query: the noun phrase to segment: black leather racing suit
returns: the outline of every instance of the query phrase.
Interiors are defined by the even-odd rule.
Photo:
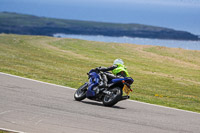
[[[101,76],[103,80],[103,85],[98,86],[101,87],[106,88],[107,86],[108,81],[109,81],[116,78],[124,77],[127,75],[123,72],[121,72],[116,75],[116,76],[113,74],[107,71],[111,71],[115,69],[116,67],[117,69],[117,65],[114,65],[110,67],[100,67],[95,69],[99,69],[97,70],[104,72],[100,74],[102,75]]]

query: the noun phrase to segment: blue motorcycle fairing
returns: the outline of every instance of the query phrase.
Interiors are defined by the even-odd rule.
[[[99,84],[100,77],[99,76],[99,75],[95,72],[90,71],[89,76],[90,77],[89,80],[88,91],[87,89],[86,97],[90,98],[88,97],[94,97],[95,95],[95,91],[93,91],[93,88]]]
[[[120,78],[116,79],[112,79],[111,82],[114,83],[120,82],[125,79],[123,78]]]
[[[86,93],[86,97],[88,98],[92,98],[95,97],[96,93],[95,95],[95,91],[93,91],[93,88],[99,85],[100,77],[98,73],[93,70],[95,69],[93,69],[89,72],[88,76],[89,74],[89,78],[88,89]],[[127,81],[131,84],[132,84],[134,80],[130,77],[124,77],[126,78],[122,78],[112,79],[110,83],[115,83],[113,84],[120,82],[122,82],[122,80]]]
[[[112,79],[111,83],[112,82],[113,83],[122,82],[123,80],[126,81],[130,81],[131,83],[132,84],[134,80],[133,79],[129,77],[124,77],[126,78],[122,78]]]

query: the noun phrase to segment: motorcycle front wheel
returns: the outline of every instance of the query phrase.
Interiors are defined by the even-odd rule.
[[[81,86],[75,91],[74,95],[74,99],[78,101],[80,101],[86,98],[86,94],[88,85],[86,82],[85,84]]]
[[[117,102],[121,100],[122,95],[122,91],[120,87],[116,87],[114,88],[113,88],[109,90],[111,93],[110,95],[106,94],[103,98],[103,102],[104,106],[108,106],[111,107],[117,103]]]

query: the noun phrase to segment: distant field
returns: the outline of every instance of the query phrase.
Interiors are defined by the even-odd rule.
[[[87,81],[87,77],[86,73],[92,68],[100,66],[111,66],[114,59],[119,58],[124,60],[130,74],[135,81],[133,85],[134,90],[131,95],[131,99],[156,104],[192,111],[200,112],[200,51],[187,50],[176,48],[170,48],[155,46],[147,46],[127,44],[121,44],[109,43],[86,41],[74,39],[68,39],[38,36],[26,36],[14,35],[0,34],[0,72],[3,72],[30,78],[52,83],[77,88],[83,83]]]

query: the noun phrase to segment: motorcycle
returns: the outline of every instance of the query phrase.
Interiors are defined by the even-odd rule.
[[[101,75],[104,74],[106,75],[109,72],[101,72],[95,69],[91,69],[88,74],[88,76],[89,82],[87,82],[79,87],[74,94],[74,96],[75,100],[80,101],[86,98],[97,101],[103,102],[103,105],[106,106],[112,107],[114,105],[118,102],[122,100],[129,99],[130,97],[129,95],[132,90],[131,88],[131,84],[135,81],[130,77],[116,78],[109,80],[108,81],[108,87],[106,88],[99,88],[99,84],[102,84],[103,82]]]

